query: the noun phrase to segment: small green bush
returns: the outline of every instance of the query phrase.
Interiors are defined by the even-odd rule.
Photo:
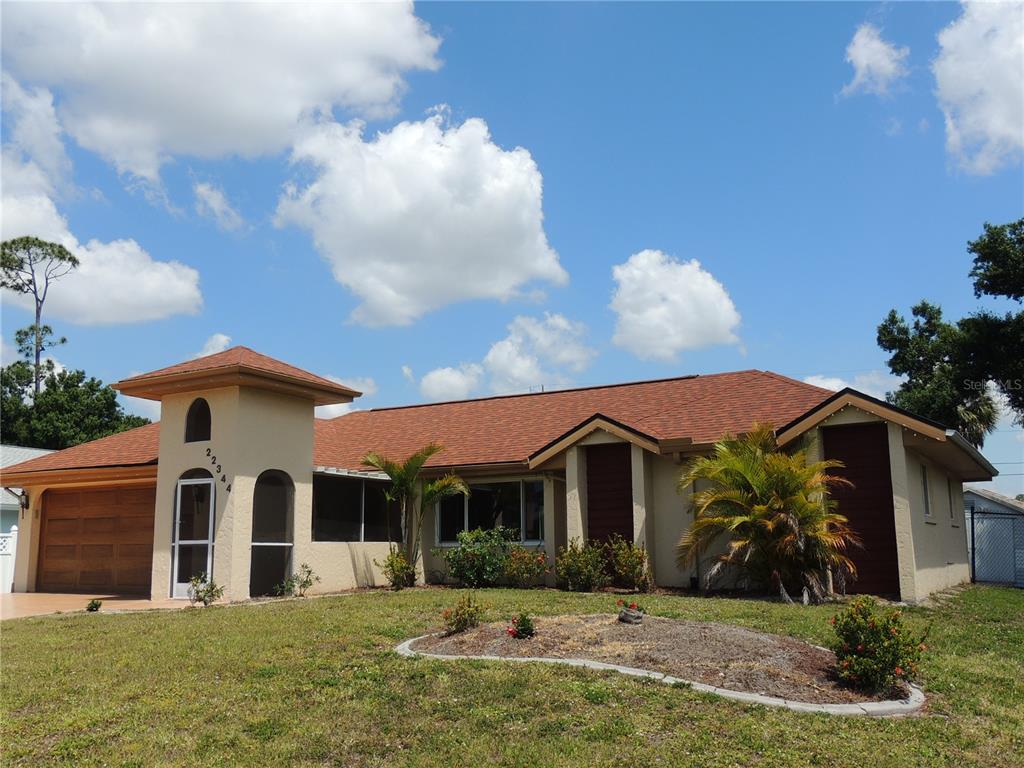
[[[98,612],[100,609],[103,602],[98,599],[93,598],[87,603],[86,610],[88,612]]]
[[[925,640],[928,633],[918,637],[905,627],[898,609],[881,609],[874,598],[863,596],[854,599],[846,610],[831,619],[836,635],[833,649],[837,658],[837,673],[841,679],[858,688],[873,692],[885,692],[899,680],[911,680],[916,676],[922,653],[926,650]]]
[[[513,617],[506,631],[509,636],[515,639],[526,639],[534,636],[535,632],[535,628],[533,620],[527,613],[523,612]]]
[[[202,574],[194,576],[190,579],[188,591],[188,597],[190,604],[194,606],[199,602],[204,606],[208,606],[217,601],[223,596],[224,591],[224,587],[218,584],[204,572]]]
[[[478,529],[460,532],[457,536],[458,545],[454,547],[436,549],[435,554],[442,558],[446,564],[449,576],[461,584],[471,588],[491,587],[496,585],[505,577],[509,554],[513,541],[519,538],[516,530],[499,526],[488,530]]]
[[[608,585],[609,579],[606,570],[606,559],[604,546],[594,542],[581,543],[575,539],[566,546],[560,547],[556,562],[556,575],[560,582],[570,591],[596,591]]]
[[[320,577],[316,575],[310,566],[306,563],[302,563],[299,567],[298,572],[290,575],[280,584],[274,587],[274,594],[280,596],[291,596],[304,597],[306,592],[313,584],[321,581]]]
[[[541,583],[545,576],[549,572],[547,557],[544,552],[529,549],[520,545],[512,545],[509,549],[505,566],[504,581],[515,588],[529,588]]]
[[[391,547],[388,555],[383,562],[374,560],[374,564],[381,569],[391,588],[396,591],[416,585],[416,570],[408,561],[404,554],[396,547]]]
[[[615,533],[607,544],[609,557],[611,564],[613,582],[616,586],[635,591],[645,592],[650,589],[651,581],[647,555],[644,547],[627,540]]]
[[[445,609],[442,613],[442,618],[445,628],[444,635],[450,635],[463,632],[479,625],[485,612],[486,607],[475,600],[472,593],[467,593],[451,608]]]

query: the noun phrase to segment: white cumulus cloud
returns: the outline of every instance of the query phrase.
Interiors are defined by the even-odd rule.
[[[288,185],[277,206],[277,225],[293,224],[309,231],[316,246],[332,268],[335,279],[362,299],[351,315],[354,321],[373,326],[409,324],[426,313],[452,303],[473,299],[508,299],[521,294],[524,286],[538,280],[562,285],[569,278],[543,232],[542,176],[530,153],[522,148],[505,150],[493,143],[484,120],[473,118],[452,126],[440,112],[418,122],[404,122],[366,141],[361,121],[313,125],[293,150],[293,162],[315,174],[307,186]]]
[[[477,389],[483,376],[483,369],[479,364],[469,363],[457,367],[443,367],[432,370],[423,377],[420,383],[421,394],[428,400],[437,401],[465,399]]]
[[[508,327],[509,335],[492,346],[482,362],[489,375],[491,390],[498,393],[519,392],[542,386],[554,388],[569,385],[568,373],[584,371],[597,353],[583,342],[586,330],[584,323],[572,321],[559,314],[545,313],[543,319],[525,316],[517,316]]]
[[[881,400],[884,400],[887,393],[896,390],[903,381],[901,377],[879,370],[856,374],[852,379],[817,374],[805,377],[803,382],[816,386],[836,391],[849,387]]]
[[[201,350],[193,356],[193,359],[203,357],[222,352],[229,348],[231,341],[231,337],[223,333],[213,333],[205,342]]]
[[[61,94],[56,109],[66,130],[83,147],[106,157],[119,171],[156,182],[161,165],[175,154],[209,158],[234,154],[249,157],[280,151],[289,146],[293,129],[302,116],[315,113],[327,114],[336,107],[375,117],[392,113],[404,89],[404,72],[437,69],[439,40],[415,14],[411,2],[386,3],[82,3],[56,7],[43,3],[12,4],[4,8],[2,39],[5,65],[19,81],[50,87]]]
[[[243,218],[231,204],[223,190],[219,187],[208,182],[198,182],[193,185],[193,190],[195,197],[195,210],[202,217],[212,219],[220,229],[227,231],[235,231],[241,228],[244,223]]]
[[[962,15],[938,34],[939,52],[931,67],[936,81],[936,94],[945,118],[947,150],[961,168],[973,174],[990,174],[1009,164],[1019,161],[1024,151],[1024,4],[1017,2],[964,2]]]
[[[52,92],[44,88],[26,89],[5,71],[2,75],[2,105],[4,116],[4,145],[3,178],[5,190],[14,191],[28,187],[50,193],[66,184],[71,172],[71,163],[66,153],[61,135],[62,131],[54,109]]]
[[[618,315],[612,342],[643,359],[673,360],[680,351],[697,349],[709,345],[738,343],[737,331],[741,317],[724,286],[695,259],[682,262],[658,250],[646,250],[633,254],[625,263],[612,267],[616,287],[610,307]]]
[[[846,59],[854,69],[853,79],[841,89],[842,95],[850,95],[860,91],[880,95],[886,95],[892,85],[905,76],[908,72],[905,61],[909,54],[909,47],[898,47],[882,39],[880,30],[869,22],[859,26],[846,50]]]
[[[315,407],[315,417],[320,418],[330,419],[361,408],[366,400],[373,397],[378,391],[378,386],[372,377],[362,377],[344,378],[327,374],[326,378],[361,393],[361,397],[350,403],[343,403],[320,406]]]

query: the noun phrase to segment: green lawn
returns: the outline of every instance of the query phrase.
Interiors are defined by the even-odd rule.
[[[557,666],[402,659],[391,651],[396,642],[435,626],[441,609],[455,601],[458,592],[438,589],[369,593],[258,605],[118,615],[83,614],[4,622],[2,626],[2,722],[0,748],[3,764],[202,765],[477,766],[644,766],[1024,766],[1024,590],[972,587],[937,608],[908,610],[909,622],[933,627],[923,680],[931,701],[928,716],[896,720],[833,717],[748,706],[648,681]],[[643,600],[654,615],[729,622],[821,643],[828,641],[830,608],[788,606],[752,601],[658,596]],[[542,591],[482,590],[496,619],[522,609],[541,614],[611,611],[615,597]]]

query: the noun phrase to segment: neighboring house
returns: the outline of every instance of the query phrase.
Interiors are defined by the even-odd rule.
[[[2,501],[0,505],[0,593],[11,592],[14,570],[14,562],[19,519],[21,508],[21,488],[1,488],[0,492]],[[49,450],[10,445],[0,445],[0,468],[24,462],[30,459],[53,452]]]
[[[968,533],[968,550],[973,581],[1008,584],[1024,587],[1024,503],[1012,498],[987,489],[967,485],[964,489],[964,515]]]
[[[843,460],[854,487],[836,492],[839,507],[865,542],[853,555],[861,575],[852,588],[912,601],[969,578],[963,517],[962,482],[988,480],[998,473],[977,451],[951,430],[850,389],[836,393],[759,370],[355,412],[329,420],[314,419],[315,405],[351,402],[360,393],[245,348],[237,348],[130,378],[113,385],[125,394],[161,401],[161,421],[30,461],[5,471],[5,480],[26,488],[31,501],[20,541],[16,590],[138,592],[158,597],[186,595],[189,577],[208,571],[233,600],[266,593],[300,563],[308,563],[321,578],[316,590],[332,591],[382,583],[377,564],[388,552],[388,530],[397,539],[398,515],[385,501],[386,478],[363,467],[360,459],[371,449],[399,459],[435,440],[445,446],[426,466],[426,475],[456,470],[471,484],[472,496],[448,499],[426,516],[423,548],[425,576],[436,579],[442,563],[431,551],[454,543],[458,531],[497,524],[519,529],[522,541],[553,556],[572,539],[605,539],[617,533],[647,547],[657,585],[687,587],[706,563],[691,571],[676,566],[675,545],[692,521],[691,489],[676,493],[681,466],[727,434],[742,434],[757,422],[773,423],[781,446],[807,448],[809,456]]]

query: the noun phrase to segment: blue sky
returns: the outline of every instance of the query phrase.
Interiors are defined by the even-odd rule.
[[[433,3],[339,11],[343,18],[310,17],[282,6],[283,18],[258,17],[240,5],[180,12],[170,5],[148,19],[159,37],[139,42],[145,9],[4,7],[4,238],[34,230],[81,246],[92,271],[55,289],[49,321],[70,340],[55,356],[108,382],[196,355],[215,334],[366,389],[365,408],[447,397],[750,368],[853,384],[879,395],[892,385],[873,336],[885,313],[928,297],[955,318],[988,304],[973,298],[965,243],[987,222],[1005,222],[1023,216],[1021,66],[1021,6],[989,10],[943,3],[518,4]],[[1006,419],[985,447],[993,462],[1024,462],[1023,434]],[[2,316],[6,357],[15,329],[31,322],[27,312],[4,296]],[[1024,476],[1006,476],[996,487],[1024,493]],[[103,55],[80,52],[106,28]],[[1024,473],[1024,464],[1004,463],[1005,474]]]

